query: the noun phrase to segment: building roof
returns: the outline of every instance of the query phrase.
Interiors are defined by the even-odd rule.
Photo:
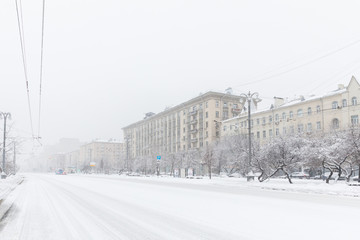
[[[149,120],[160,116],[165,115],[175,110],[180,110],[193,104],[196,102],[205,98],[216,97],[223,97],[236,98],[240,99],[240,96],[227,93],[223,93],[219,92],[210,91],[203,94],[202,94],[185,102],[182,103],[170,108],[168,108],[165,110],[157,114],[155,114],[147,118],[131,124],[127,126],[122,128],[122,129],[126,129],[145,122]]]
[[[294,98],[290,100],[286,100],[284,103],[277,107],[263,109],[252,111],[252,114],[262,113],[291,106],[294,106],[301,103],[312,102],[310,101],[318,100],[324,98],[329,97],[347,92],[351,83],[355,82],[355,84],[359,85],[359,84],[355,78],[356,77],[352,77],[350,82],[347,87],[337,89],[326,93],[321,95],[311,95],[305,98],[304,96],[299,96]],[[223,121],[225,123],[233,120],[245,117],[247,117],[247,112],[242,111],[241,114],[233,118],[228,119]]]

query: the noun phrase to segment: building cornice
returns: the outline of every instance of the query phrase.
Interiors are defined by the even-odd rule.
[[[168,114],[171,112],[176,111],[180,111],[189,107],[195,103],[199,102],[200,101],[204,101],[209,100],[214,98],[225,99],[240,99],[240,97],[239,96],[230,94],[217,92],[210,91],[208,92],[200,95],[187,101],[170,108],[163,111],[148,118],[139,121],[122,128],[122,130],[124,130],[140,125],[144,123],[158,118]]]

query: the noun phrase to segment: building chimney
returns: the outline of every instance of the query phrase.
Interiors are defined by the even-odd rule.
[[[344,84],[338,84],[338,90],[340,90],[344,89]]]
[[[278,97],[274,97],[274,106],[273,104],[274,108],[275,108],[279,107],[285,103],[283,102],[285,102],[283,98]]]

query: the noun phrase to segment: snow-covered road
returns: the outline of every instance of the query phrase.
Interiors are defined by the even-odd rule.
[[[88,240],[95,239],[188,239],[334,239],[356,239],[360,212],[360,198],[272,191],[242,186],[232,186],[209,184],[205,181],[183,179],[179,180],[124,177],[79,176],[73,175],[63,176],[26,174],[26,180],[13,191],[2,204],[12,204],[11,208],[0,224],[0,240],[21,239],[84,239]]]

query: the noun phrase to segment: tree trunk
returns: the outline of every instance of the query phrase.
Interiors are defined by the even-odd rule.
[[[327,185],[328,184],[331,177],[332,177],[333,173],[333,171],[330,171],[330,173],[327,179],[326,180]]]
[[[282,169],[282,170],[285,174],[285,175],[288,180],[290,184],[294,184],[293,183],[290,177],[290,176],[287,172]]]

